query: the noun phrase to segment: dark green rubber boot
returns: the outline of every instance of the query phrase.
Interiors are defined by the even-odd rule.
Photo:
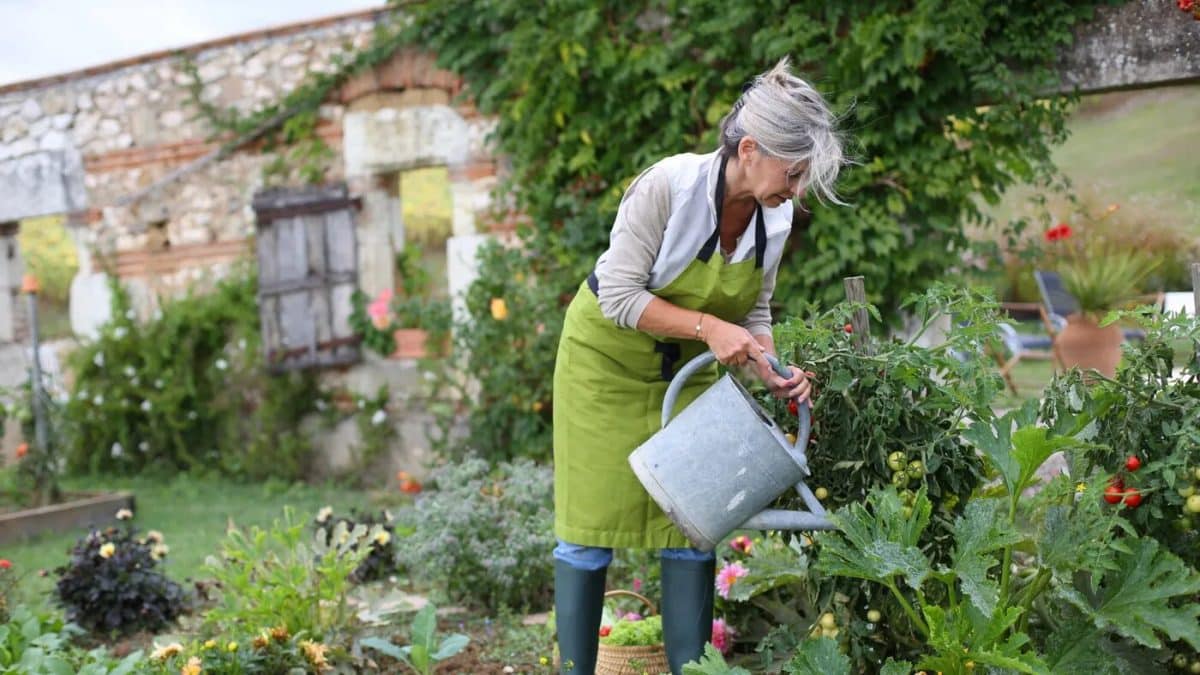
[[[555,621],[561,666],[561,673],[569,673],[573,675],[593,675],[595,668],[605,588],[607,567],[593,571],[575,569],[561,560],[555,560]]]
[[[662,558],[662,609],[664,640],[669,664],[673,675],[681,675],[684,664],[700,658],[703,654],[705,644],[711,639],[712,628],[715,560],[703,561],[679,560]]]

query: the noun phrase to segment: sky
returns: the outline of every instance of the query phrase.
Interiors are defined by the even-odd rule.
[[[0,85],[71,71],[163,49],[175,48],[239,33],[384,5],[384,0],[0,0]]]

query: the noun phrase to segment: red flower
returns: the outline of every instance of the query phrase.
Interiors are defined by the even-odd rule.
[[[12,567],[12,563],[6,559],[0,559],[0,569],[9,569]]]
[[[1061,222],[1054,227],[1051,228],[1044,233],[1044,237],[1046,241],[1053,242],[1068,238],[1074,233],[1071,228],[1066,222]]]
[[[607,637],[611,632],[611,626],[604,625],[600,627],[599,632],[599,637]]]
[[[1192,11],[1194,3],[1193,0],[1177,0],[1177,5],[1180,10],[1185,11]]]

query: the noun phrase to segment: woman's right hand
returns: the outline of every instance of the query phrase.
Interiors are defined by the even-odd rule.
[[[704,341],[720,363],[727,366],[741,366],[750,361],[758,361],[764,359],[764,348],[750,333],[746,328],[706,314],[703,319],[704,327]]]

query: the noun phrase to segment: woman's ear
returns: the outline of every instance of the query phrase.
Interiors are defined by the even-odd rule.
[[[743,136],[738,145],[738,161],[744,163],[750,160],[758,148],[755,140],[748,136]]]

